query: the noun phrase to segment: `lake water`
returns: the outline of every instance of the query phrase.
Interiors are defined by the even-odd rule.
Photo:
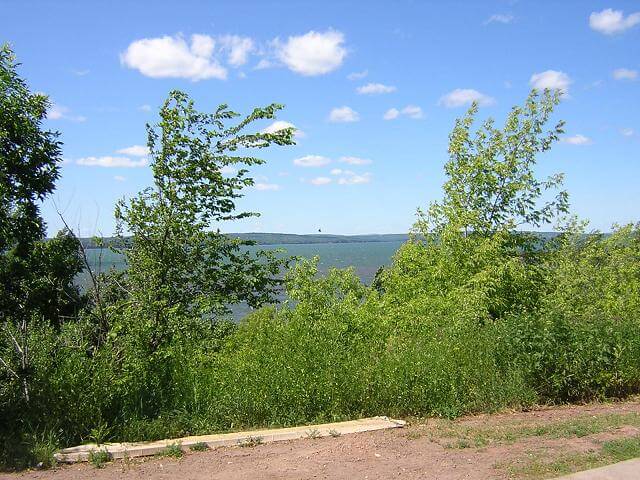
[[[380,266],[389,265],[395,252],[402,245],[403,241],[386,241],[381,242],[328,243],[306,244],[259,245],[248,247],[251,251],[261,249],[265,250],[280,249],[285,251],[284,255],[311,258],[315,256],[319,257],[319,270],[323,273],[332,268],[340,268],[353,267],[355,272],[364,283],[370,284]],[[105,271],[113,267],[120,269],[125,267],[123,257],[108,250],[87,249],[88,258],[94,269]],[[237,319],[245,315],[250,310],[245,306],[235,306],[233,310],[233,316]],[[87,285],[88,279],[87,275],[83,273],[78,280],[81,285]]]

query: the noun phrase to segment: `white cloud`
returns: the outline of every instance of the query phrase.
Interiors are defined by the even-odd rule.
[[[634,131],[632,128],[622,128],[620,132],[623,136],[628,137],[629,137],[633,136],[635,132]]]
[[[344,170],[337,168],[333,169],[330,172],[331,175],[339,175],[343,174]]]
[[[303,35],[289,37],[285,43],[281,43],[277,38],[273,43],[276,49],[276,57],[291,70],[304,76],[314,76],[328,73],[338,68],[343,62],[348,50],[343,46],[344,36],[341,32],[329,30],[323,33],[311,31]]]
[[[572,136],[567,137],[563,137],[562,140],[564,142],[573,145],[588,145],[592,143],[593,143],[591,139],[581,134],[577,134]]]
[[[358,72],[354,72],[350,73],[347,77],[347,79],[352,81],[361,79],[365,78],[368,74],[368,70],[363,70],[365,71]]]
[[[372,175],[369,173],[365,173],[361,175],[352,172],[346,171],[348,172],[344,172],[345,176],[338,179],[338,184],[343,185],[348,185],[363,184],[370,183],[372,179]]]
[[[321,167],[327,165],[331,163],[331,159],[322,156],[316,155],[308,155],[303,157],[297,158],[293,161],[294,165],[302,167]]]
[[[255,183],[253,187],[255,189],[261,191],[273,191],[280,190],[280,185],[276,184],[268,183]]]
[[[297,128],[294,124],[285,121],[277,120],[264,129],[263,128],[262,133],[274,133],[281,130],[288,128],[294,128],[294,136],[300,138],[304,137],[305,133]]]
[[[211,78],[226,79],[227,71],[214,56],[215,40],[208,35],[193,34],[190,46],[182,36],[165,36],[157,38],[146,38],[132,42],[120,56],[121,63],[129,68],[139,70],[143,75],[154,78],[185,78],[195,81]]]
[[[350,165],[367,165],[372,163],[372,160],[353,156],[343,156],[341,157],[340,158],[340,162],[349,164]]]
[[[73,73],[78,76],[85,76],[89,74],[91,70],[85,69],[82,70],[73,70]]]
[[[530,79],[530,85],[534,88],[540,90],[548,89],[553,90],[558,90],[563,94],[568,94],[569,87],[572,81],[566,73],[560,71],[550,70],[533,74]]]
[[[238,171],[237,169],[231,166],[227,165],[224,165],[220,170],[220,172],[224,175],[235,175]]]
[[[491,97],[473,89],[455,89],[440,98],[439,104],[449,108],[462,107],[460,106],[468,105],[475,101],[481,106],[486,106],[494,104],[495,100]]]
[[[116,153],[132,156],[141,157],[149,155],[149,151],[148,147],[140,145],[132,145],[134,146],[124,148],[116,151]]]
[[[221,45],[221,49],[227,53],[228,57],[228,62],[231,66],[238,67],[247,63],[249,55],[254,51],[255,47],[253,40],[248,37],[243,37],[236,35],[225,35],[218,38]]]
[[[619,10],[614,10],[610,8],[602,10],[601,12],[591,12],[589,19],[589,25],[594,30],[607,35],[611,35],[621,33],[628,29],[629,29],[640,23],[640,12],[632,13],[625,17],[623,11]]]
[[[314,185],[318,185],[318,186],[322,185],[326,185],[332,182],[332,179],[328,177],[317,177],[310,180],[310,182]]]
[[[126,181],[126,177],[119,175],[117,175],[113,177],[115,181],[122,182]]]
[[[508,24],[512,22],[514,20],[514,16],[510,14],[493,14],[486,20],[485,20],[484,24],[487,25],[493,23],[497,23]]]
[[[413,105],[408,105],[402,109],[401,113],[413,119],[420,119],[424,117],[421,107]]]
[[[73,114],[69,108],[65,106],[57,104],[53,104],[47,113],[47,118],[51,120],[67,120],[75,122],[85,122],[87,118],[81,115],[77,115]]]
[[[108,168],[115,168],[119,167],[124,168],[130,168],[143,167],[147,166],[148,162],[146,158],[142,158],[137,160],[133,160],[127,157],[119,157],[109,156],[95,157],[91,156],[78,159],[76,162],[78,165],[103,167]]]
[[[379,83],[368,83],[368,84],[361,86],[357,88],[357,94],[382,94],[391,93],[397,90],[395,86],[386,85]]]
[[[390,109],[386,111],[383,117],[386,120],[393,120],[397,118],[400,114],[399,110],[395,108],[390,108]]]
[[[151,106],[147,104],[144,104],[139,107],[139,110],[146,112],[150,112],[152,110]]]
[[[271,68],[275,66],[276,66],[276,64],[270,60],[263,58],[258,63],[254,68],[254,70],[261,70]]]
[[[329,115],[329,120],[334,123],[355,122],[359,121],[359,114],[348,106],[341,107],[337,107],[332,109]]]
[[[613,78],[617,80],[636,80],[638,77],[638,71],[624,68],[620,68],[613,71]]]

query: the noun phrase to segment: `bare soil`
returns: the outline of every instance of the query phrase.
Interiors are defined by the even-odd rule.
[[[576,454],[597,451],[604,441],[639,436],[640,432],[636,415],[640,415],[640,397],[624,402],[536,409],[528,412],[513,412],[465,417],[454,421],[438,419],[411,419],[405,428],[349,435],[335,438],[304,439],[245,447],[227,447],[205,452],[187,452],[182,459],[164,458],[151,458],[112,462],[99,469],[89,464],[62,465],[47,471],[30,471],[0,475],[0,479],[33,479],[56,480],[79,479],[103,480],[120,479],[223,479],[228,480],[251,479],[436,479],[440,480],[473,479],[545,478],[551,476],[549,472],[537,474],[527,467],[533,460],[546,462]],[[563,427],[575,421],[588,426],[591,421],[603,423],[603,418],[616,420],[589,434],[577,433]],[[559,426],[554,434],[531,434],[531,428]]]

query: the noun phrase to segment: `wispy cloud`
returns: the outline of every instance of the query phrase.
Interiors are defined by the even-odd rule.
[[[116,168],[131,168],[144,167],[148,165],[147,159],[145,158],[134,160],[127,157],[107,156],[98,157],[90,156],[77,159],[76,162],[79,165],[93,167]]]
[[[617,80],[638,80],[638,72],[639,71],[625,68],[619,68],[614,70],[612,74],[613,78]]]
[[[132,156],[139,157],[143,157],[149,155],[149,150],[147,146],[137,145],[132,146],[128,147],[117,150],[116,153]]]
[[[372,163],[372,160],[364,158],[362,158],[354,156],[343,156],[338,160],[342,163],[345,163],[351,165],[368,165]]]
[[[352,81],[361,79],[365,78],[368,74],[368,70],[363,70],[365,71],[357,72],[353,72],[348,75],[347,74],[347,79]]]
[[[488,106],[494,104],[495,100],[491,97],[476,90],[472,89],[456,89],[440,97],[439,104],[449,108],[454,108],[469,105],[474,102],[476,102],[481,106]]]
[[[326,177],[320,176],[322,177],[317,177],[310,180],[310,183],[314,185],[319,186],[326,185],[332,183],[332,179],[328,177]]]
[[[307,155],[302,157],[294,159],[293,162],[294,165],[302,167],[320,167],[325,166],[331,163],[331,159],[323,156],[317,155]]]
[[[396,87],[379,83],[369,83],[359,87],[356,90],[358,94],[371,95],[391,93],[397,91]]]
[[[488,25],[493,23],[508,24],[513,22],[515,17],[511,14],[494,14],[484,21],[484,25]]]
[[[580,146],[593,144],[593,142],[590,138],[585,136],[581,134],[576,134],[576,135],[564,137],[561,140],[565,143],[572,145],[576,145]]]
[[[68,107],[61,105],[57,104],[53,104],[47,113],[47,118],[51,120],[65,120],[82,123],[86,121],[86,117],[81,115],[74,114]]]
[[[342,123],[357,122],[360,118],[358,113],[351,108],[347,106],[343,106],[341,107],[337,107],[332,109],[329,115],[329,121],[336,123]]]
[[[281,189],[280,185],[271,183],[267,183],[260,182],[253,184],[253,188],[260,191],[276,191]]]

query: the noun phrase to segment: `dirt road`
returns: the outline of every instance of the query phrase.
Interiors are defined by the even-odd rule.
[[[541,409],[529,412],[466,417],[453,421],[439,419],[413,420],[404,428],[349,435],[336,438],[304,439],[245,447],[226,447],[211,451],[186,453],[182,458],[151,458],[112,462],[99,469],[90,464],[63,465],[48,471],[32,471],[0,475],[4,479],[33,479],[56,480],[79,479],[103,480],[122,479],[223,479],[227,480],[248,479],[437,479],[441,480],[470,479],[550,478],[563,474],[613,462],[640,455],[640,398],[625,402]]]

